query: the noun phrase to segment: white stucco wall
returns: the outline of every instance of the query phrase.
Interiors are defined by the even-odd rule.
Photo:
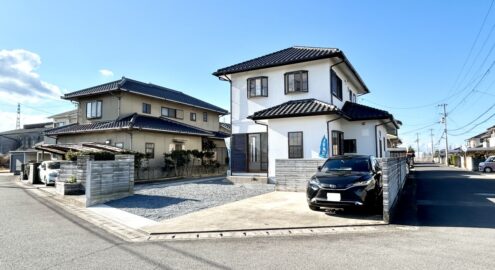
[[[323,136],[327,136],[326,125],[327,119],[332,119],[332,117],[326,116],[313,116],[309,117],[301,117],[289,118],[273,119],[269,120],[268,144],[269,146],[269,177],[275,176],[275,159],[288,159],[288,132],[294,132],[303,131],[303,159],[321,159],[319,156],[320,144]]]
[[[315,61],[282,66],[232,74],[231,78],[232,82],[232,131],[234,134],[241,133],[265,132],[265,128],[259,125],[255,125],[253,121],[246,118],[258,111],[292,100],[296,100],[314,98],[329,103],[333,103],[341,109],[345,101],[349,100],[348,88],[354,92],[355,87],[350,82],[347,77],[343,72],[340,64],[332,68],[343,81],[343,101],[331,97],[330,84],[330,66],[337,61],[333,59],[324,59]],[[308,71],[308,93],[297,93],[285,94],[284,83],[284,75],[286,72],[304,70]],[[268,77],[268,97],[247,97],[247,78],[266,76]]]

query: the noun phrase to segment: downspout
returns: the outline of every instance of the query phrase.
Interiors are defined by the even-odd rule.
[[[378,126],[381,126],[389,123],[393,123],[393,120],[390,120],[390,121],[375,125],[375,137],[374,135],[375,139],[375,148],[376,152],[375,157],[378,157],[378,150],[377,133],[378,129],[377,131]]]
[[[345,62],[346,61],[342,60],[339,62],[335,63],[330,66],[330,79],[329,77],[330,83],[330,90],[331,104],[334,105],[333,102],[333,98],[332,85],[332,81],[331,72],[333,67],[340,64]]]
[[[332,122],[338,120],[342,118],[342,114],[340,112],[339,115],[337,118],[330,120],[329,120],[325,123],[327,123],[327,136],[328,140],[327,145],[327,154],[329,158],[331,155],[330,151],[331,151],[330,143],[331,145],[330,137],[329,126],[330,122]]]
[[[255,123],[259,125],[262,125],[266,127],[267,139],[269,135],[268,133],[269,131],[268,127],[268,124],[265,124],[257,122],[257,120],[254,120]],[[267,141],[267,151],[268,157],[267,166],[269,169],[269,145]],[[269,171],[267,168],[267,174],[266,172],[267,178],[268,180],[269,175]]]
[[[232,162],[232,143],[233,139],[232,134],[232,82],[230,78],[226,75],[222,76],[218,76],[219,80],[229,82],[230,88],[230,122],[231,126],[230,137],[230,149],[229,154],[230,152],[229,159],[229,170],[231,175],[229,176],[232,176],[232,170],[231,166]]]

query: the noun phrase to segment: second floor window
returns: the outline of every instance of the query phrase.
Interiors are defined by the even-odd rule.
[[[206,122],[208,121],[208,113],[207,112],[203,112],[203,121]]]
[[[151,104],[143,103],[143,105],[142,112],[146,114],[151,114]]]
[[[332,95],[336,96],[338,99],[342,100],[343,94],[342,85],[342,81],[335,72],[334,70],[331,70],[331,89]]]
[[[174,109],[165,107],[162,107],[161,110],[161,115],[167,117],[172,118],[183,119],[184,115],[184,114],[183,110]]]
[[[268,95],[268,78],[266,77],[258,77],[254,78],[250,78],[247,80],[248,84],[248,98],[255,97],[267,97]]]
[[[285,92],[286,94],[291,93],[304,92],[308,92],[308,72],[306,71],[298,71],[294,72],[290,72],[285,74]]]
[[[196,121],[196,113],[191,112],[190,115],[190,120],[192,121]]]
[[[87,103],[86,108],[87,119],[101,118],[102,116],[102,101],[92,101]]]

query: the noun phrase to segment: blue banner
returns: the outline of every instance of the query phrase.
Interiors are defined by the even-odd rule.
[[[321,141],[320,148],[319,156],[323,158],[327,158],[328,156],[328,140],[325,135],[324,135]]]

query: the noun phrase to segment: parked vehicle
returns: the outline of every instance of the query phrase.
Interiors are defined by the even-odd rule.
[[[375,157],[366,155],[357,155],[353,156],[337,156],[329,158],[321,167],[318,167],[318,172],[312,177],[308,183],[307,192],[307,199],[310,209],[316,211],[324,211],[325,209],[340,208],[352,208],[350,207],[373,209],[381,205],[382,200],[382,174],[381,169]]]
[[[494,171],[495,171],[495,156],[490,156],[483,162],[479,163],[479,171],[481,172],[490,173]]]
[[[56,161],[43,161],[39,167],[38,166],[40,179],[45,185],[54,184],[57,180],[59,175],[60,167],[60,162]]]

